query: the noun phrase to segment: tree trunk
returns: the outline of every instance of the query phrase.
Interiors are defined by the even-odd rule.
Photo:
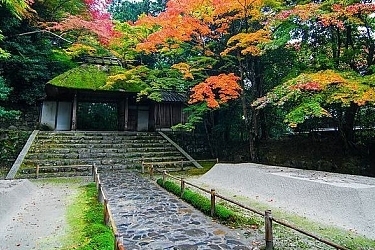
[[[354,132],[355,118],[357,113],[359,109],[358,105],[354,103],[352,103],[349,107],[345,109],[339,122],[339,126],[338,127],[340,136],[342,141],[343,147],[345,153],[349,153],[349,151],[354,149],[354,136],[355,130]]]
[[[250,127],[249,135],[249,140],[250,158],[252,162],[259,162],[259,152],[258,154],[259,149],[260,127],[261,124],[260,119],[259,111],[252,107],[251,111],[251,118],[249,123]],[[251,71],[253,72],[251,80],[252,84],[252,99],[255,100],[263,95],[263,83],[262,68],[261,63],[259,58],[253,58],[251,65]]]

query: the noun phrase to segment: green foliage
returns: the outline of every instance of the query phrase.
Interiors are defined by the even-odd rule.
[[[117,108],[115,104],[107,103],[79,103],[77,115],[77,129],[82,130],[112,131],[118,129],[118,119]]]
[[[138,1],[125,1],[117,0],[112,2],[110,7],[108,8],[111,13],[113,18],[120,21],[124,22],[131,21],[136,21],[141,14],[150,14],[154,16],[158,14],[165,8],[166,2],[165,0],[152,1],[148,0]]]
[[[215,204],[215,213],[214,217],[224,223],[228,223],[239,226],[241,222],[248,224],[255,224],[254,220],[247,218],[245,218],[241,215],[229,209],[225,206],[220,204]],[[210,215],[211,209],[211,204],[210,200],[206,197],[202,195],[192,191],[186,188],[181,198],[190,204],[197,209],[201,211],[207,215]],[[158,178],[157,183],[168,191],[176,195],[180,196],[181,192],[181,187],[175,183],[171,181],[166,181],[163,186],[163,180]]]
[[[0,131],[0,172],[5,171],[5,172],[9,170],[13,163],[16,158],[21,151],[28,138],[30,134],[31,133],[27,131],[7,130],[4,130]]]
[[[70,236],[68,241],[62,249],[66,249],[89,250],[94,249],[113,250],[114,242],[114,237],[111,229],[103,224],[104,219],[103,216],[103,205],[97,201],[97,191],[95,182],[81,188],[80,193],[75,202],[69,209],[68,216],[68,221],[71,227]]]
[[[0,76],[0,101],[6,101],[11,90],[12,89],[5,85],[5,83],[4,79]],[[18,116],[20,112],[19,111],[11,110],[7,110],[3,107],[0,106],[0,119],[12,119]]]
[[[195,129],[197,125],[202,123],[205,116],[206,114],[210,112],[210,110],[205,102],[201,102],[193,105],[191,105],[185,108],[184,112],[189,113],[188,120],[185,124],[179,124],[172,127],[172,129],[176,130],[180,130],[191,131]]]
[[[5,6],[5,8],[9,10],[12,14],[18,18],[21,18],[25,13],[25,12],[29,7],[28,3],[27,1],[17,0],[0,0],[0,7]]]
[[[15,34],[35,31],[28,22],[10,17],[0,21],[0,28],[7,38],[0,43],[0,47],[7,51],[11,56],[7,58],[0,59],[0,70],[2,70],[2,75],[12,89],[9,98],[13,103],[28,104],[35,104],[35,102],[44,96],[44,87],[46,82],[56,75],[70,67],[65,60],[60,64],[59,59],[54,56],[52,45],[50,40],[41,33],[36,32],[29,35],[17,36]]]

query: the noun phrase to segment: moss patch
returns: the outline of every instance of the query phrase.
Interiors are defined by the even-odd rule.
[[[143,78],[139,76],[139,72],[135,69],[126,70],[118,66],[110,66],[88,65],[82,65],[72,69],[56,77],[49,81],[49,84],[60,87],[93,90],[103,90],[114,91],[118,90],[130,92],[139,92],[147,87]]]
[[[103,210],[103,205],[97,201],[97,192],[95,183],[92,183],[85,186],[81,187],[80,192],[75,201],[68,209],[68,221],[70,228],[69,236],[67,238],[62,249],[66,250],[70,249],[85,250],[94,249],[109,250],[113,250],[114,246],[114,237],[110,228],[104,225]]]

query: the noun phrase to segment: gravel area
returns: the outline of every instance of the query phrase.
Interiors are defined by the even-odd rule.
[[[244,197],[262,204],[266,204],[270,209],[275,208],[300,215],[314,221],[352,231],[375,240],[375,178],[340,174],[317,171],[304,170],[247,163],[242,164],[217,164],[211,170],[201,177],[194,180],[194,183],[205,185],[207,187],[214,188],[220,193],[230,194],[233,196]]]
[[[58,249],[62,246],[61,242],[66,233],[68,227],[66,219],[66,210],[67,206],[77,192],[77,185],[69,183],[51,183],[43,181],[32,182],[28,180],[0,180],[0,210],[1,214],[0,219],[0,250],[7,250],[20,249],[24,250],[33,249],[43,250]]]

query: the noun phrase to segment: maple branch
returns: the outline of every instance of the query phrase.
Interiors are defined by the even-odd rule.
[[[28,32],[17,34],[17,36],[23,36],[32,34],[37,33],[47,33],[59,38],[60,39],[71,44],[73,43],[73,42],[67,39],[66,39],[59,35],[47,30],[38,30],[34,31]]]

